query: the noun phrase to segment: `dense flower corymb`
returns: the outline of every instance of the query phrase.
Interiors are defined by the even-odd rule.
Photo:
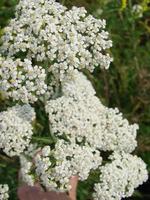
[[[109,38],[109,34],[105,29],[106,24],[105,20],[96,19],[92,16],[87,14],[86,9],[74,7],[70,10],[53,0],[21,0],[16,10],[16,16],[5,29],[2,39],[3,44],[0,51],[3,55],[14,56],[20,55],[19,53],[24,54],[29,59],[41,62],[47,66],[50,72],[57,76],[62,80],[66,71],[69,73],[76,69],[81,69],[86,68],[93,72],[94,66],[99,66],[102,68],[108,68],[112,59],[106,50],[112,46],[112,42]]]
[[[5,59],[1,57],[0,58],[0,80],[1,78],[0,86],[0,90],[5,93],[6,97],[11,97],[15,100],[20,100],[25,103],[31,102],[32,103],[36,101],[41,95],[45,93],[47,89],[46,80],[46,76],[45,69],[37,65],[33,66],[31,61],[27,59],[26,58],[23,62],[19,59],[14,60],[10,58]]]
[[[77,175],[81,181],[86,180],[92,170],[97,169],[101,165],[102,161],[102,157],[100,156],[100,152],[91,147],[87,145],[81,145],[76,144],[73,140],[68,143],[63,140],[59,140],[56,144],[54,149],[51,149],[50,146],[46,146],[35,154],[30,156],[30,160],[28,161],[29,155],[21,156],[21,172],[22,178],[28,185],[32,185],[35,181],[33,177],[37,176],[40,182],[47,190],[51,190],[66,191],[70,189],[70,185],[69,181],[72,176]],[[35,176],[32,176],[33,168],[35,171]],[[31,171],[31,166],[32,168],[32,174]],[[32,161],[34,157],[34,162]]]
[[[64,81],[63,80],[61,84],[62,90],[62,94],[66,97],[72,98],[76,100],[77,101],[81,100],[94,96],[96,93],[92,85],[92,84],[83,73],[76,70],[70,75],[65,76]]]
[[[115,153],[110,157],[112,162],[111,163],[107,163],[105,166],[101,167],[100,183],[96,184],[95,185],[95,190],[94,199],[97,200],[101,199],[104,200],[121,200],[122,198],[129,197],[133,194],[135,188],[136,188],[148,179],[148,174],[147,172],[145,163],[139,158],[130,154],[124,154],[126,153],[121,154]]]
[[[65,134],[70,137],[76,137],[79,141],[85,140],[91,145],[101,150],[108,151],[112,151],[116,150],[119,151],[132,152],[135,148],[137,144],[136,139],[136,133],[138,128],[137,124],[130,125],[127,119],[124,119],[121,113],[119,113],[119,110],[105,107],[95,95],[95,91],[91,84],[84,75],[80,72],[76,72],[71,80],[66,78],[66,82],[62,83],[62,88],[63,96],[56,99],[51,100],[47,102],[46,106],[46,110],[49,115],[50,128],[53,134],[60,135]]]
[[[0,149],[8,156],[19,156],[20,160],[20,168],[19,175],[23,182],[33,187],[37,181],[44,189],[65,192],[71,190],[70,178],[75,175],[81,181],[87,180],[89,176],[94,174],[100,176],[99,184],[97,181],[94,187],[95,192],[93,196],[95,200],[121,200],[122,198],[131,196],[135,188],[147,180],[147,171],[144,162],[139,158],[130,154],[135,148],[137,144],[136,140],[137,124],[130,125],[117,108],[109,108],[103,105],[99,99],[91,83],[83,73],[88,70],[91,72],[97,67],[108,69],[112,59],[108,53],[108,49],[112,46],[112,42],[109,38],[109,33],[105,31],[106,25],[105,20],[96,19],[92,16],[87,14],[86,10],[82,8],[73,7],[69,10],[64,6],[54,0],[20,0],[16,10],[15,18],[11,20],[9,25],[5,28],[0,49],[0,89],[6,98],[11,97],[14,101],[26,103],[22,106],[18,104],[0,113]],[[39,100],[35,106],[38,115],[35,127],[39,136],[33,138],[32,143],[37,138],[38,144],[30,144],[33,133],[33,128],[32,123],[36,116],[34,109],[27,103],[34,103]],[[7,192],[9,188],[5,185],[0,185],[0,200],[6,200],[8,196]],[[48,128],[43,126],[47,122],[47,118],[45,114],[44,107],[49,116],[50,134]],[[43,106],[39,112],[38,105]],[[45,142],[49,144],[44,147]],[[48,139],[48,134],[52,135]],[[47,134],[43,134],[45,130]]]
[[[17,155],[17,156],[24,151],[26,147],[28,147],[29,144],[32,136],[33,134],[31,122],[34,118],[35,116],[33,108],[31,106],[27,105],[20,107],[22,106],[17,105],[17,106],[10,108],[6,111],[1,112],[0,115],[0,148],[9,156],[13,156]],[[27,109],[28,113],[26,112],[25,109]],[[30,108],[30,112],[29,110]]]

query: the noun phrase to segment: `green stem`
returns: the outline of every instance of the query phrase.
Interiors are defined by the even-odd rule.
[[[65,4],[65,0],[62,0],[61,4],[64,5]]]
[[[53,141],[49,139],[51,138],[36,137],[32,137],[33,141],[37,142],[41,142],[45,144],[53,144]]]

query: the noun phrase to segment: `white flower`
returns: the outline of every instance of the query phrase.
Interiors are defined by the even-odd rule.
[[[20,59],[18,59],[14,60],[10,58],[4,59],[5,58],[0,58],[0,76],[1,80],[0,85],[0,90],[4,92],[6,96],[7,97],[11,97],[15,100],[19,100],[25,103],[31,102],[31,103],[35,102],[38,98],[46,92],[47,88],[47,84],[45,83],[46,79],[46,75],[45,71],[42,67],[38,66],[37,65],[33,66],[30,60],[25,59],[23,63]]]
[[[103,142],[102,149],[105,151],[123,151],[129,153],[133,152],[137,145],[136,137],[139,126],[136,124],[132,124],[130,125],[127,119],[124,119],[122,113],[121,114],[117,108],[114,109],[105,107],[105,111],[104,112],[101,120],[103,121]]]
[[[29,146],[28,146],[26,151],[19,156],[20,162],[20,172],[19,174],[22,182],[30,186],[34,186],[34,185],[36,181],[34,168],[34,158],[41,150],[42,149],[37,147],[39,146],[35,143],[35,144],[30,143]]]
[[[112,59],[106,50],[112,46],[112,42],[109,38],[108,32],[105,30],[106,24],[105,20],[96,19],[92,16],[87,14],[86,9],[74,7],[70,10],[53,0],[46,0],[41,2],[41,0],[20,0],[16,10],[16,14],[15,18],[11,20],[9,25],[5,28],[2,40],[3,43],[0,51],[3,55],[14,56],[18,56],[20,52],[26,58],[36,61],[43,63],[44,68],[48,68],[53,75],[59,77],[60,81],[64,79],[66,72],[70,74],[75,69],[81,69],[86,68],[92,72],[95,66],[99,66],[107,69],[112,61]]]
[[[16,113],[16,115],[26,121],[27,121],[31,122],[35,120],[36,116],[36,114],[34,110],[34,108],[32,108],[30,104],[25,104],[22,106],[19,105],[19,104],[15,104],[17,105],[13,107],[8,107],[8,109],[6,110]]]
[[[11,108],[7,108],[9,109],[0,113],[0,148],[9,156],[21,155],[19,154],[22,153],[29,144],[33,133],[32,128],[33,130],[32,124],[31,126],[31,121],[34,119],[33,116],[35,117],[34,110],[30,106],[28,107],[27,105],[21,107],[21,106],[18,105]],[[30,107],[31,110],[29,112],[29,107]],[[28,113],[25,111],[27,108]]]
[[[49,147],[44,147],[44,148],[41,153],[36,156],[35,159],[36,172],[45,187],[50,190],[57,190],[62,191],[69,190],[70,187],[69,182],[71,176],[75,175],[79,176],[79,180],[83,180],[82,181],[87,179],[89,175],[91,170],[97,168],[101,165],[102,159],[98,150],[97,152],[95,149],[88,146],[81,146],[77,144],[73,141],[70,143],[68,143],[63,140],[59,140],[56,144],[55,149],[50,151]],[[54,157],[53,161],[53,163],[55,159],[55,165],[51,166],[52,161],[51,160],[52,156]],[[45,149],[47,153],[45,156]]]
[[[101,150],[108,151],[119,151],[132,152],[135,148],[137,144],[136,139],[136,132],[138,128],[137,124],[130,125],[127,119],[124,119],[121,113],[119,113],[119,110],[105,107],[95,95],[95,92],[91,84],[83,74],[76,72],[72,79],[71,79],[70,75],[68,81],[66,76],[66,82],[62,82],[62,88],[63,96],[53,100],[48,101],[46,105],[46,111],[49,115],[50,128],[52,133],[58,135],[65,134],[70,137],[74,137],[78,139],[78,141],[86,140],[90,145],[95,147]]]
[[[134,4],[132,8],[132,12],[135,16],[139,18],[143,17],[143,7],[139,4]]]
[[[22,179],[23,183],[25,183],[30,186],[34,186],[35,180],[34,181],[34,177],[31,173],[31,170],[33,166],[33,165],[32,161],[27,160],[27,158],[25,156],[21,155],[20,156],[20,178]]]
[[[133,155],[123,153],[123,154],[114,153],[110,158],[111,158],[112,162],[107,164],[100,168],[101,173],[100,178],[100,183],[96,184],[95,183],[95,188],[94,199],[97,200],[101,199],[104,200],[120,200],[123,198],[131,196],[133,193],[135,188],[136,188],[148,179],[148,175],[145,164],[141,159],[136,156],[131,156]]]
[[[9,196],[8,191],[9,193],[9,188],[7,184],[2,184],[4,185],[0,184],[0,200],[8,200]]]
[[[66,76],[64,80],[61,84],[62,88],[62,92],[65,97],[71,97],[75,99],[76,100],[84,99],[94,96],[96,93],[91,83],[83,73],[79,72],[76,70],[75,72],[70,75]]]
[[[42,155],[45,157],[47,157],[50,153],[51,150],[49,146],[45,146],[42,150]]]

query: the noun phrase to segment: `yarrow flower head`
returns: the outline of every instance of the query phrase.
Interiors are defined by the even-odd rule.
[[[107,51],[112,45],[112,41],[109,39],[109,35],[107,31],[105,31],[106,24],[105,20],[96,19],[92,16],[87,14],[87,11],[83,8],[74,7],[70,10],[53,0],[20,0],[16,10],[16,14],[15,18],[11,20],[9,25],[4,30],[4,34],[2,38],[2,47],[0,48],[0,52],[4,55],[13,56],[17,57],[20,53],[24,55],[24,57],[34,61],[43,63],[44,67],[47,67],[48,71],[53,73],[54,76],[58,77],[62,81],[66,73],[71,73],[75,69],[80,69],[86,68],[92,72],[95,66],[99,66],[102,68],[108,68],[112,60]]]
[[[29,144],[32,136],[33,134],[33,128],[31,124],[31,123],[35,117],[35,115],[34,111],[32,107],[28,105],[20,106],[18,105],[11,108],[8,108],[7,111],[4,111],[0,113],[0,148],[9,156],[17,156],[21,154]],[[25,111],[27,108],[27,112]],[[27,113],[28,111],[28,115]]]
[[[49,115],[50,128],[53,134],[60,135],[65,134],[72,137],[76,137],[79,141],[83,139],[85,137],[87,141],[93,139],[95,133],[98,137],[98,134],[100,130],[99,121],[97,113],[97,109],[100,109],[101,105],[99,101],[95,97],[95,102],[93,98],[92,101],[92,105],[91,103],[91,99],[87,99],[86,101],[74,101],[74,99],[66,97],[62,96],[64,97],[57,98],[59,99],[49,101],[46,107],[46,109]],[[96,138],[99,139],[99,143],[101,143],[101,138]]]
[[[118,108],[112,109],[114,108],[109,108],[105,107],[105,110],[102,116],[103,116],[101,120],[104,122],[103,131],[103,144],[102,149],[105,151],[118,151],[123,152],[130,153],[134,151],[137,145],[136,137],[137,135],[137,131],[139,128],[138,124],[129,124],[129,122],[128,120],[123,118],[123,114],[119,112]]]
[[[124,119],[118,109],[114,109],[105,107],[95,95],[95,92],[91,84],[80,71],[75,74],[75,78],[63,84],[62,85],[63,96],[53,100],[48,101],[46,105],[46,110],[49,115],[50,128],[53,134],[60,135],[65,134],[70,137],[76,137],[79,141],[85,140],[91,145],[99,149],[106,151],[113,151],[115,150],[128,152],[132,152],[135,148],[137,144],[136,139],[136,132],[138,128],[138,124],[129,125],[128,120]]]
[[[144,162],[139,158],[130,154],[135,148],[137,144],[136,140],[137,124],[130,125],[117,108],[109,108],[103,105],[96,94],[92,84],[82,72],[89,70],[91,72],[97,67],[108,69],[112,59],[108,52],[109,48],[113,45],[106,30],[106,24],[105,20],[96,19],[92,16],[87,14],[87,11],[83,8],[73,7],[69,10],[64,6],[54,0],[20,0],[16,10],[15,18],[10,21],[9,25],[5,28],[0,49],[0,91],[6,97],[25,104],[26,105],[17,105],[10,107],[5,111],[0,112],[0,149],[8,156],[19,156],[20,160],[20,176],[23,182],[33,187],[37,180],[47,190],[53,190],[65,192],[71,190],[70,179],[73,176],[78,176],[79,181],[86,181],[92,172],[100,174],[99,183],[96,183],[94,189],[94,200],[121,200],[122,198],[131,196],[135,188],[147,180],[147,171]],[[36,114],[34,110],[29,103],[34,103],[38,100],[44,100],[34,105],[44,105],[46,113],[48,114],[50,131],[52,138],[52,145],[42,146],[31,144],[33,132],[33,121],[35,120]],[[7,185],[0,185],[0,199],[4,200],[8,198],[8,189]],[[42,142],[51,142],[51,139],[39,138],[34,138]],[[42,127],[43,131],[47,130],[40,121],[36,124]],[[39,120],[46,116],[45,111],[43,116],[38,117]],[[41,133],[40,137],[45,137]],[[42,108],[39,113],[43,112]]]
[[[9,193],[9,188],[7,184],[2,184],[4,185],[0,184],[0,200],[8,200],[9,196],[8,191]]]
[[[110,157],[112,162],[105,165],[101,167],[100,183],[96,184],[95,185],[95,191],[94,196],[93,194],[95,200],[103,199],[104,200],[121,200],[122,198],[129,197],[133,194],[135,188],[136,188],[148,179],[148,175],[145,164],[139,157],[124,153],[122,154],[115,153]]]
[[[19,100],[25,103],[31,102],[32,103],[36,101],[39,97],[45,93],[46,93],[47,89],[46,78],[46,74],[45,69],[37,65],[33,66],[31,61],[27,59],[26,58],[23,62],[19,59],[14,60],[10,58],[5,59],[1,57],[0,58],[0,80],[1,78],[0,86],[0,90],[5,93],[6,97],[11,97],[15,100]]]
[[[69,142],[69,143],[63,140],[58,140],[58,141],[55,146],[55,149],[51,149],[50,146],[46,146],[34,156],[35,174],[38,178],[41,184],[49,190],[64,191],[68,191],[70,188],[70,178],[75,175],[79,177],[79,181],[80,179],[82,181],[87,179],[91,171],[92,170],[96,169],[101,165],[102,161],[102,157],[100,156],[100,152],[89,146],[79,145],[74,141]],[[28,158],[22,157],[21,158],[21,168],[23,180],[27,183],[31,185],[33,184],[34,180],[32,175],[31,174],[31,162],[26,159]],[[33,170],[33,165],[32,168]]]
[[[70,97],[76,100],[81,100],[94,96],[96,93],[92,85],[92,84],[83,73],[76,70],[70,75],[65,76],[64,81],[63,80],[61,84],[62,94],[66,97]]]
[[[50,168],[51,164],[50,158],[47,156],[50,156],[50,151],[49,147],[45,147],[42,151],[41,155],[37,155],[35,159],[36,171],[38,175],[39,175],[43,185],[50,190],[52,190],[50,189],[62,191],[69,190],[70,187],[69,182],[70,178],[74,175],[78,175],[80,180],[86,180],[88,177],[91,169],[95,169],[100,165],[101,165],[102,158],[100,156],[99,152],[87,146],[80,146],[74,143],[68,144],[64,141],[63,140],[59,140],[56,144],[55,149],[51,154],[53,155],[56,161],[55,162],[55,166],[52,168]],[[49,153],[45,154],[45,151]]]

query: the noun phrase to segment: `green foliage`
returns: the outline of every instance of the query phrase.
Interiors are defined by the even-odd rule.
[[[131,122],[139,123],[140,127],[138,135],[138,141],[139,145],[135,152],[142,157],[148,166],[148,170],[150,171],[150,129],[149,127],[150,121],[150,54],[150,0],[127,1],[125,0],[120,1],[112,0],[62,0],[61,2],[69,7],[73,5],[80,6],[85,6],[87,10],[98,18],[105,18],[107,21],[107,27],[113,42],[113,47],[111,52],[114,58],[114,61],[111,66],[109,71],[102,71],[98,69],[92,74],[88,74],[89,78],[92,82],[97,92],[97,94],[102,100],[104,104],[110,107],[118,107]],[[4,155],[0,155],[0,182],[4,182],[7,181],[12,187],[12,199],[15,199],[14,195],[17,185],[17,176],[18,162],[15,158],[11,160]],[[14,6],[17,4],[18,0],[0,0],[0,27],[2,28],[6,26],[9,20],[14,14]],[[96,179],[95,174],[88,181],[87,183],[79,185],[78,200],[86,200],[90,198],[91,190],[91,180]],[[38,113],[39,121],[43,122],[36,128],[40,135],[34,140],[39,140],[44,143],[48,143],[46,139],[47,135],[45,135],[45,139],[41,140],[40,139],[41,134],[48,131],[46,118],[40,115],[41,110],[38,110],[39,114]],[[139,17],[132,12],[132,6],[137,3],[142,6],[142,17]],[[134,198],[136,200],[141,199],[145,200],[146,196],[137,191]],[[0,96],[0,109],[3,110],[11,102],[3,102]],[[35,106],[38,108],[41,106],[37,105]],[[146,198],[150,200],[150,196]]]
[[[13,17],[14,13],[14,8],[15,6],[18,2],[18,0],[0,0],[0,27],[2,27],[6,26],[6,23],[7,25],[9,19],[12,17]]]

